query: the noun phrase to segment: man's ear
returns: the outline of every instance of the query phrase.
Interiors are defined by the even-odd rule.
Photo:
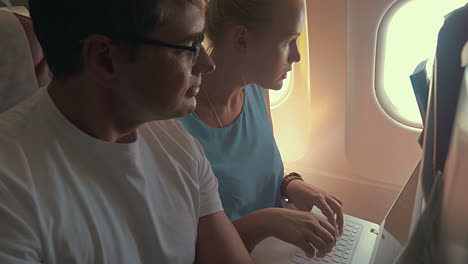
[[[238,25],[234,27],[232,32],[233,36],[233,43],[234,49],[242,53],[246,52],[248,47],[248,43],[249,33],[247,28],[243,25]]]
[[[104,87],[109,88],[113,87],[118,79],[115,68],[115,47],[112,43],[111,39],[105,36],[96,34],[88,37],[87,39],[83,41],[82,58],[83,70],[91,75],[97,83]]]

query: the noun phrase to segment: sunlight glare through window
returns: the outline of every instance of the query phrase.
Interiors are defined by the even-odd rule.
[[[290,91],[292,84],[292,75],[293,71],[292,71],[288,73],[287,78],[283,81],[283,85],[281,89],[277,91],[273,90],[269,90],[270,100],[270,104],[271,108],[273,108],[279,105],[286,99],[288,94]]]
[[[414,123],[421,124],[421,119],[409,77],[420,62],[434,56],[436,47],[438,32],[443,23],[445,15],[451,11],[466,4],[466,0],[413,0],[404,5],[391,17],[386,34],[386,40],[383,58],[383,86],[384,92],[389,100],[392,109],[385,109],[400,118]],[[433,60],[427,62],[432,66]]]

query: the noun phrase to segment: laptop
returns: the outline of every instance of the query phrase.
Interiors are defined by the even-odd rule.
[[[334,249],[323,258],[308,258],[301,249],[293,245],[272,237],[266,239],[257,245],[252,252],[251,255],[256,264],[359,264],[392,264],[402,251],[409,239],[412,227],[419,217],[419,213],[421,208],[421,201],[416,197],[419,181],[419,163],[416,167],[398,195],[383,221],[380,225],[355,217],[348,215],[344,216],[345,223],[344,228],[344,233],[338,238]],[[314,208],[311,212],[320,213],[320,210]]]

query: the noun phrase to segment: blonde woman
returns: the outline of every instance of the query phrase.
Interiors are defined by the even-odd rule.
[[[304,21],[304,0],[209,0],[206,11],[206,35],[210,44],[210,54],[217,67],[213,73],[204,77],[200,92],[197,97],[197,107],[194,113],[180,119],[185,128],[200,141],[219,181],[219,190],[225,211],[238,230],[248,250],[252,250],[258,243],[267,237],[273,236],[300,247],[307,255],[322,257],[333,248],[338,234],[342,232],[343,224],[342,201],[303,181],[299,174],[293,173],[284,176],[283,164],[273,135],[267,93],[267,89],[280,90],[293,63],[300,61],[297,43]],[[281,208],[281,198],[288,198],[300,211]],[[313,206],[317,206],[328,219],[323,218],[310,212]]]

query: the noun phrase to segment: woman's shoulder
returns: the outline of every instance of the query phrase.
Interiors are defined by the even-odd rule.
[[[263,92],[265,89],[265,88],[258,84],[253,83],[248,85],[247,84],[246,89],[249,89],[253,91],[259,91]]]
[[[175,119],[179,121],[185,129],[189,129],[190,127],[197,126],[201,124],[201,121],[196,114],[193,112],[189,114],[182,117],[179,117]]]

